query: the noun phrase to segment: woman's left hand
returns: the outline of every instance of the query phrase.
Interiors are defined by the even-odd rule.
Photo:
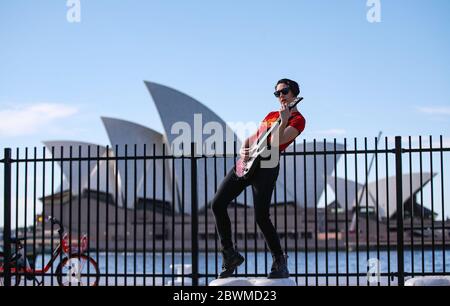
[[[290,111],[288,106],[284,104],[282,104],[280,110],[281,124],[287,123],[290,116],[291,111]]]

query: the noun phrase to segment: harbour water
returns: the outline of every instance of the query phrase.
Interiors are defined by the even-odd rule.
[[[306,274],[292,277],[300,285],[306,284],[313,285],[358,284],[356,273],[360,275],[359,284],[367,283],[366,273],[370,270],[374,275],[380,273],[380,283],[396,285],[396,278],[387,275],[397,271],[397,254],[395,250],[388,251],[380,250],[379,252],[373,251],[347,252],[343,251],[317,252],[289,252],[288,265],[291,273]],[[184,274],[191,274],[190,266],[192,262],[192,256],[188,253],[157,253],[103,253],[90,252],[89,254],[98,262],[101,275],[106,273],[109,277],[101,276],[101,284],[134,285],[159,285],[182,284],[180,267],[184,265]],[[439,274],[450,271],[450,250],[435,249],[435,251],[429,250],[404,250],[404,267],[406,273],[414,272],[418,277],[422,272]],[[244,274],[258,274],[262,277],[270,271],[272,260],[269,253],[261,252],[243,252],[247,260],[238,268],[237,276]],[[204,285],[216,278],[217,272],[221,270],[221,255],[213,252],[199,253],[199,274],[209,273],[209,277],[201,277],[199,283]],[[39,268],[49,260],[50,255],[37,256],[36,267]],[[184,285],[190,285],[191,277],[184,277]],[[174,263],[176,269],[171,269]],[[54,265],[56,270],[57,261]],[[339,274],[338,278],[334,274]],[[114,276],[119,273],[119,277]]]

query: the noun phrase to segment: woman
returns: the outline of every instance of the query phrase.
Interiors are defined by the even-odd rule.
[[[262,232],[272,254],[273,262],[268,278],[286,278],[290,276],[287,267],[287,257],[283,253],[278,235],[270,219],[269,207],[273,191],[279,171],[279,162],[275,167],[270,168],[258,166],[247,180],[239,180],[232,168],[220,185],[212,201],[212,208],[221,242],[223,259],[222,270],[218,278],[225,278],[231,276],[236,268],[243,263],[244,258],[233,246],[230,220],[227,211],[228,204],[242,192],[248,185],[252,185],[255,214],[255,220]],[[294,80],[282,79],[277,82],[274,95],[278,98],[280,105],[280,110],[271,112],[266,116],[257,132],[245,140],[240,151],[241,158],[248,159],[249,149],[261,133],[281,116],[281,123],[278,130],[280,152],[286,149],[305,128],[305,120],[296,107],[289,110],[288,105],[294,101],[300,92],[298,84]]]

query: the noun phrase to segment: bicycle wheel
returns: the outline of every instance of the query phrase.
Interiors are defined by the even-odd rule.
[[[100,278],[98,266],[95,260],[88,256],[84,255],[73,254],[68,257],[64,258],[59,264],[56,270],[57,274],[57,281],[60,286],[97,286]]]
[[[11,286],[19,286],[21,279],[21,275],[13,272],[11,274],[11,283],[10,281]],[[0,252],[0,272],[4,273],[4,253],[2,252]],[[0,287],[3,287],[4,285],[4,278],[2,275],[0,278]],[[14,264],[11,264],[11,268],[13,269],[15,268]]]

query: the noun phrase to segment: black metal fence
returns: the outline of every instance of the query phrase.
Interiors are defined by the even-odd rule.
[[[2,251],[0,255],[1,284],[29,286],[44,285],[206,285],[216,278],[221,269],[220,245],[209,203],[222,179],[231,168],[238,157],[217,153],[212,156],[189,154],[196,151],[193,143],[190,152],[182,156],[169,155],[165,146],[143,145],[105,147],[95,146],[56,147],[28,150],[4,148],[4,158],[0,160],[3,224]],[[427,148],[418,137],[419,147],[412,147],[412,138],[395,137],[395,143],[375,137],[371,150],[366,137],[360,149],[356,137],[350,150],[346,138],[342,144],[332,141],[295,143],[281,155],[278,182],[274,190],[271,216],[286,251],[291,277],[299,285],[404,285],[406,278],[422,275],[449,275],[449,259],[450,223],[446,204],[448,184],[444,179],[448,174],[447,152],[441,135],[436,145],[430,135]],[[249,188],[229,206],[236,246],[247,259],[235,276],[262,277],[267,275],[271,264],[270,252],[256,224],[252,209],[251,192]]]

